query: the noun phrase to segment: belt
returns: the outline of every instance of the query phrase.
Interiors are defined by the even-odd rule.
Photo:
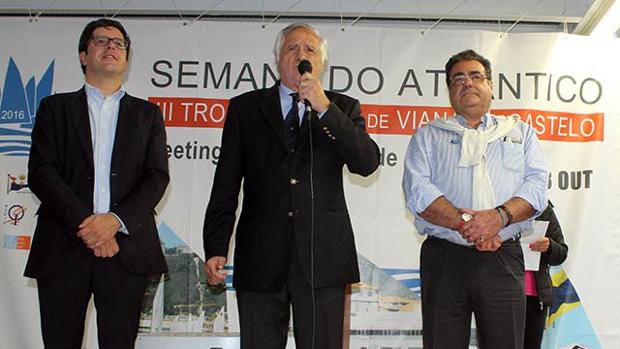
[[[447,243],[452,245],[466,247],[471,248],[476,247],[472,244],[465,245],[456,243],[445,239],[434,236],[429,236],[428,235],[427,240],[435,240]],[[502,244],[514,244],[519,243],[521,237],[521,233],[519,232],[513,236],[503,241],[502,240]]]

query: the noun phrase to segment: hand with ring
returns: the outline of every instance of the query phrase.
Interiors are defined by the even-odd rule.
[[[476,239],[476,242],[474,246],[476,249],[482,252],[493,252],[497,250],[501,247],[502,242],[500,237],[498,236],[500,235],[495,235],[489,238],[485,238],[481,236]]]

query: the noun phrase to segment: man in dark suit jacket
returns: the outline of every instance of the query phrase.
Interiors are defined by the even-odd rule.
[[[226,258],[235,220],[239,192],[243,180],[243,204],[236,232],[233,284],[236,290],[239,309],[242,348],[284,348],[287,340],[290,307],[292,303],[296,348],[341,348],[345,289],[347,284],[360,281],[353,233],[343,191],[343,165],[354,173],[366,176],[374,172],[379,163],[379,148],[366,132],[358,101],[344,95],[323,91],[319,79],[327,57],[326,42],[315,29],[305,24],[292,24],[281,31],[277,39],[274,52],[281,81],[272,88],[254,91],[233,98],[230,102],[222,137],[222,145],[204,225],[205,270],[210,284],[223,283],[225,275],[222,271]],[[311,61],[312,73],[299,74],[298,65],[303,60]],[[304,111],[304,104],[291,95],[296,92],[299,98],[312,106],[312,112]]]
[[[119,21],[100,19],[88,24],[82,33],[79,44],[79,54],[86,81],[85,87],[76,92],[53,95],[41,101],[33,131],[28,173],[30,188],[41,201],[35,233],[24,276],[37,278],[44,348],[81,348],[87,304],[92,294],[97,311],[99,348],[133,348],[137,333],[142,302],[148,275],[163,273],[167,268],[158,236],[154,216],[154,208],[163,195],[169,180],[163,119],[158,107],[148,102],[128,95],[121,87],[127,69],[130,45],[129,37]]]

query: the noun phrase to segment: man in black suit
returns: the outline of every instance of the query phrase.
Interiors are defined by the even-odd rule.
[[[343,191],[343,165],[351,172],[365,176],[374,172],[379,163],[379,148],[366,132],[358,101],[344,95],[324,91],[319,80],[325,66],[327,54],[327,43],[314,28],[305,24],[292,24],[281,31],[276,40],[274,52],[281,81],[271,88],[249,92],[231,99],[223,132],[221,151],[204,225],[205,268],[209,284],[224,282],[224,266],[233,229],[240,188],[243,180],[243,204],[236,232],[233,284],[236,290],[239,309],[242,348],[285,348],[289,319],[289,308],[292,303],[296,348],[342,348],[342,338],[345,288],[347,284],[360,281],[353,233]],[[299,75],[298,66],[303,59],[312,63],[312,72]],[[304,113],[304,101],[313,109]]]
[[[30,188],[41,201],[35,233],[24,276],[37,278],[44,348],[81,348],[87,304],[92,294],[97,312],[99,348],[133,348],[137,333],[143,296],[149,274],[160,274],[167,270],[155,224],[154,208],[163,195],[169,180],[163,119],[159,107],[125,93],[122,84],[128,65],[130,40],[121,23],[108,19],[100,19],[89,23],[81,34],[78,50],[86,85],[76,92],[53,95],[41,101],[33,131],[28,170]]]

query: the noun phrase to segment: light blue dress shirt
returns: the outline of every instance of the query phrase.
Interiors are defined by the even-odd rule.
[[[110,209],[110,201],[111,199],[110,188],[111,162],[120,105],[120,101],[125,94],[125,90],[121,87],[118,91],[107,97],[103,95],[99,89],[85,82],[85,89],[87,97],[92,145],[95,170],[93,194],[94,214],[108,213]],[[118,216],[114,214],[121,224],[122,227],[120,231],[127,233],[125,226]]]
[[[434,200],[443,195],[458,208],[472,208],[472,183],[473,169],[469,167],[458,167],[461,145],[461,137],[458,133],[434,127],[426,126],[419,129],[411,139],[406,153],[402,185],[407,206],[415,216],[415,227],[420,234],[437,237],[462,245],[470,245],[457,231],[429,223],[419,216]],[[519,197],[527,201],[540,214],[547,205],[547,190],[548,176],[547,163],[534,129],[527,124],[519,121],[514,129],[505,136],[488,144],[486,153],[487,169],[495,195],[496,205],[500,205],[513,197]],[[522,232],[533,228],[533,218],[509,225],[500,231],[499,236],[504,241]],[[479,128],[484,131],[497,123],[495,117],[486,113]],[[468,127],[463,115],[455,115],[456,120],[463,126]]]

